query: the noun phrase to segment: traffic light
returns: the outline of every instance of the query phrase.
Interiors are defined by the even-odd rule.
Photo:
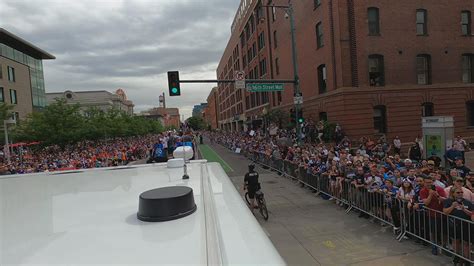
[[[179,72],[177,71],[169,71],[168,74],[169,96],[180,96],[180,89],[179,76]]]
[[[300,124],[304,123],[303,111],[301,108],[298,112],[298,117],[297,115],[298,123]]]

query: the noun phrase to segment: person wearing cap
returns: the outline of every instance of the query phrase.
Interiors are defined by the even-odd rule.
[[[444,189],[445,193],[449,194],[449,191],[454,187],[462,189],[463,193],[463,198],[471,202],[474,202],[474,193],[471,192],[468,188],[464,187],[464,179],[460,177],[453,177],[453,185],[449,186],[448,187]]]
[[[454,167],[458,172],[460,176],[464,178],[470,171],[470,169],[463,164],[463,158],[459,156],[455,158],[455,167]]]
[[[413,161],[420,161],[422,157],[421,147],[420,146],[418,142],[415,142],[410,148],[408,152],[409,158]]]
[[[446,161],[447,165],[448,163],[450,167],[454,167],[455,165],[455,158],[459,157],[463,157],[462,156],[461,152],[456,150],[453,146],[449,146],[446,152],[445,153],[444,157]]]

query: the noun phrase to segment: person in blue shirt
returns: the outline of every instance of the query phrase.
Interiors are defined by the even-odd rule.
[[[147,163],[158,162],[167,162],[168,158],[167,156],[167,152],[165,151],[164,147],[165,146],[161,143],[158,142],[154,144],[152,149],[150,158],[147,162]]]

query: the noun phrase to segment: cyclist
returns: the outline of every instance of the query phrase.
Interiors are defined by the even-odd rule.
[[[255,170],[255,165],[253,164],[249,164],[248,166],[249,172],[245,174],[244,183],[244,190],[248,189],[248,195],[251,202],[251,207],[256,209],[257,205],[255,203],[255,193],[261,189],[260,183],[259,183],[258,179],[259,175]]]

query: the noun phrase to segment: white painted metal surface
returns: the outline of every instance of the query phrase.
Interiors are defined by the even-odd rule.
[[[239,194],[218,163],[207,163],[203,161],[192,161],[188,167],[189,180],[182,180],[183,168],[166,168],[166,164],[140,165],[133,168],[108,168],[85,170],[78,173],[16,175],[0,177],[0,265],[140,265],[168,265],[172,264],[199,265],[284,265],[284,262],[254,217],[245,205]],[[175,185],[184,185],[193,188],[197,210],[194,214],[177,220],[159,223],[148,223],[140,221],[136,218],[139,194],[150,189]]]

